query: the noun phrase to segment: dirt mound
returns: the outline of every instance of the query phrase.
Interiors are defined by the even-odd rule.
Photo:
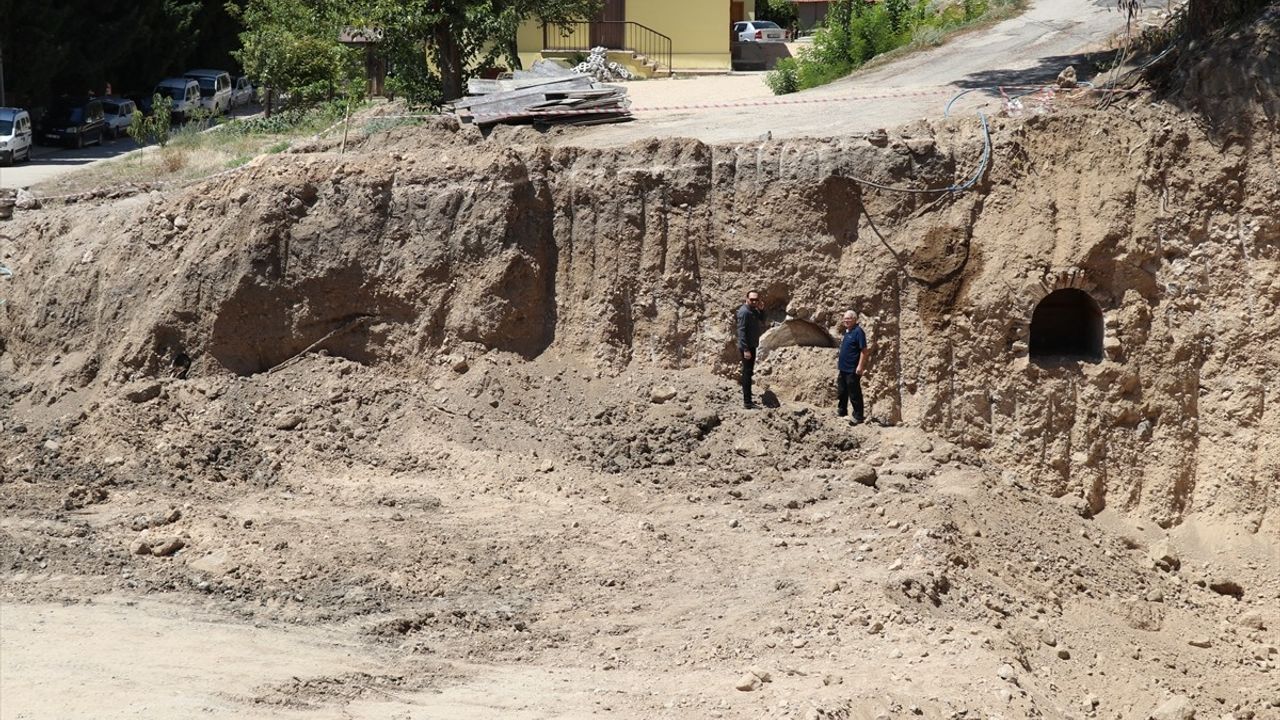
[[[1166,104],[991,121],[989,140],[973,119],[917,124],[883,135],[715,146],[674,138],[609,150],[549,148],[527,131],[480,135],[445,122],[375,136],[347,156],[323,149],[258,159],[240,172],[185,190],[19,214],[0,238],[0,259],[15,271],[0,309],[0,537],[7,602],[153,594],[268,626],[341,628],[386,663],[324,670],[238,690],[234,702],[322,712],[379,698],[429,706],[430,694],[501,687],[517,700],[480,703],[493,714],[764,717],[1278,717],[1280,416],[1271,390],[1280,378],[1280,203],[1275,136],[1263,121],[1231,141]],[[874,350],[865,385],[872,424],[851,428],[831,411],[833,347],[778,347],[759,362],[767,411],[738,410],[731,314],[746,288],[759,289],[774,322],[801,317],[818,338],[849,306],[860,311]],[[571,670],[573,677],[536,681],[515,671]],[[940,192],[900,193],[871,189],[863,180]],[[972,192],[945,191],[977,173]]]
[[[1081,113],[994,124],[991,169],[975,193],[931,196],[867,193],[853,177],[943,188],[973,168],[984,142],[971,121],[913,127],[886,141],[822,140],[721,147],[674,139],[612,151],[567,150],[518,152],[479,141],[445,157],[429,149],[344,156],[304,154],[261,161],[241,174],[172,196],[155,194],[102,205],[92,214],[70,211],[27,214],[9,251],[18,272],[5,313],[6,363],[34,384],[29,403],[46,404],[71,389],[170,377],[266,372],[307,349],[321,349],[364,364],[413,370],[464,342],[532,358],[548,352],[613,373],[631,365],[733,369],[730,313],[743,288],[759,286],[777,321],[788,304],[812,308],[820,325],[849,305],[862,310],[883,372],[869,379],[872,413],[921,427],[1034,472],[1036,483],[1053,494],[1085,496],[1096,512],[1112,502],[1151,514],[1166,526],[1196,507],[1262,519],[1277,458],[1266,439],[1276,433],[1264,390],[1275,381],[1277,320],[1264,310],[1278,300],[1275,157],[1218,150],[1193,124],[1168,110],[1153,108],[1109,116]],[[1073,288],[1097,305],[1100,363],[1029,361],[1033,310],[1048,294]],[[1200,438],[1224,422],[1233,435],[1200,451]],[[423,137],[459,144],[452,128],[439,126]]]
[[[1222,36],[1211,38],[1207,50],[1192,43],[1173,56],[1171,70],[1157,77],[1157,81],[1172,90],[1175,101],[1194,110],[1204,118],[1209,126],[1236,134],[1247,134],[1250,126],[1257,122],[1280,128],[1280,89],[1274,80],[1280,76],[1280,4],[1271,4],[1255,21],[1242,24]]]

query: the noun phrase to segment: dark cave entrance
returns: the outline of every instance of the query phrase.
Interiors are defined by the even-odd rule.
[[[1029,350],[1032,359],[1044,361],[1063,360],[1085,360],[1091,362],[1100,362],[1103,356],[1103,321],[1101,309],[1095,300],[1086,292],[1072,287],[1054,291],[1040,301],[1035,308],[1031,322]]]

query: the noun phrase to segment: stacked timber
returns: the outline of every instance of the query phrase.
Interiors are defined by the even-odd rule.
[[[516,122],[587,124],[630,120],[629,101],[625,88],[595,82],[590,76],[576,73],[555,63],[540,61],[530,71],[517,71],[512,78],[499,80],[473,79],[468,82],[468,96],[453,103],[454,111],[462,121],[483,125]]]

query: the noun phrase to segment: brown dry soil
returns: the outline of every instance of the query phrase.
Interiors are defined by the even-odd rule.
[[[1232,43],[1234,59],[1177,68],[1179,87],[1195,90],[1027,119],[992,118],[990,163],[971,193],[919,195],[874,191],[855,178],[940,189],[974,173],[984,142],[974,119],[918,124],[867,138],[821,138],[722,146],[671,138],[611,149],[550,148],[532,131],[502,128],[488,138],[444,123],[377,134],[344,156],[325,146],[268,158],[194,188],[25,211],[3,227],[0,256],[16,275],[0,287],[0,575],[3,579],[2,717],[173,717],[1280,718],[1280,216],[1277,7]],[[873,423],[854,428],[833,416],[832,349],[785,346],[762,360],[757,385],[778,407],[739,410],[730,313],[749,286],[760,286],[775,322],[788,314],[830,327],[845,306],[860,308],[875,351],[866,385]],[[1103,358],[1030,361],[1028,325],[1037,302],[1061,287],[1087,292],[1102,310]]]

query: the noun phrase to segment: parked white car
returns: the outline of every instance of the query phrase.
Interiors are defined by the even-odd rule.
[[[107,127],[107,134],[114,138],[122,137],[127,133],[133,119],[133,114],[137,105],[131,100],[108,96],[102,99],[104,117]]]
[[[228,112],[232,106],[232,82],[229,73],[224,71],[208,69],[197,69],[186,72],[184,77],[197,81],[200,89],[202,107],[216,115]]]
[[[27,111],[16,108],[0,107],[0,164],[9,165],[22,160],[30,160],[33,141],[33,133],[31,120]]]
[[[241,76],[235,79],[232,91],[232,100],[231,107],[235,108],[250,105],[255,101],[255,89],[247,77]]]
[[[786,38],[786,31],[774,22],[757,20],[734,23],[730,34],[740,42],[783,42]]]
[[[191,112],[201,107],[201,95],[200,86],[197,81],[187,78],[168,78],[159,82],[154,90],[154,94],[172,99],[172,118],[177,121],[185,120]]]

